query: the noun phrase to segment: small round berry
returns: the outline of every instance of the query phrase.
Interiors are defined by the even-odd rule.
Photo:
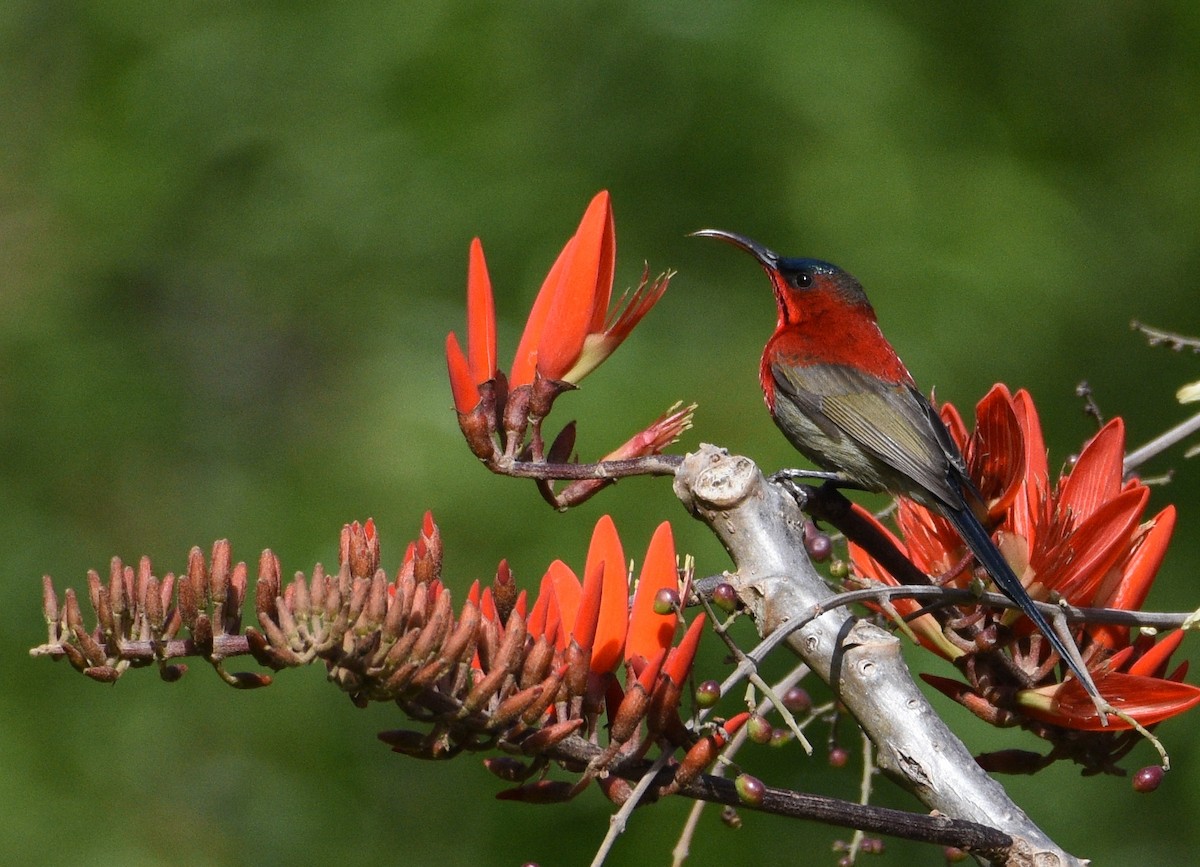
[[[680,599],[678,591],[670,588],[663,588],[656,593],[653,603],[653,610],[656,614],[663,615],[671,614],[679,609],[680,603]]]
[[[762,781],[748,774],[742,773],[735,778],[735,788],[742,803],[752,806],[760,806],[764,800],[766,787]]]
[[[846,749],[836,746],[830,749],[828,756],[828,762],[831,767],[836,768],[843,768],[849,763],[849,753]]]
[[[837,580],[841,580],[847,577],[850,573],[850,568],[848,563],[844,560],[839,559],[835,559],[830,562],[829,569],[830,576]]]
[[[721,697],[721,688],[719,682],[715,680],[705,680],[696,687],[695,698],[697,705],[702,708],[710,708],[714,706]]]
[[[770,722],[764,717],[758,714],[754,714],[750,718],[747,725],[748,735],[749,739],[758,744],[767,744],[771,742],[772,736],[774,729]]]
[[[945,859],[948,864],[954,864],[966,861],[969,857],[966,851],[957,847],[952,846],[948,846],[943,849]]]
[[[725,612],[730,613],[736,610],[737,602],[737,597],[736,592],[731,584],[722,582],[713,589],[712,596],[713,604]]]
[[[799,713],[805,713],[811,709],[812,705],[812,699],[809,693],[804,688],[797,686],[791,686],[780,699],[788,710],[794,714]]]
[[[784,728],[775,728],[772,732],[770,746],[775,747],[782,747],[794,740],[794,736],[790,729]]]
[[[823,562],[831,556],[833,549],[832,541],[828,535],[819,529],[813,521],[807,521],[804,528],[804,543],[808,554],[814,561]]]
[[[1165,773],[1162,767],[1158,765],[1151,765],[1140,769],[1133,775],[1132,784],[1134,791],[1141,793],[1149,793],[1155,791],[1161,783]]]

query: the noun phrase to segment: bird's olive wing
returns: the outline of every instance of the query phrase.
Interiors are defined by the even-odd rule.
[[[831,434],[835,431],[853,442],[920,488],[947,504],[962,504],[962,492],[950,479],[960,478],[958,451],[928,401],[908,383],[884,384],[853,368],[841,365],[772,366],[776,387],[820,428]]]

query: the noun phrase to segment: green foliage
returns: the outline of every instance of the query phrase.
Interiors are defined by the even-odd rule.
[[[747,232],[785,253],[833,259],[863,279],[886,329],[922,385],[967,408],[997,379],[1034,390],[1056,461],[1090,433],[1071,390],[1086,376],[1106,413],[1126,415],[1134,445],[1184,416],[1172,394],[1197,374],[1194,360],[1147,348],[1126,327],[1132,318],[1195,334],[1200,180],[1197,168],[1200,9],[1187,4],[1009,5],[554,3],[51,4],[12,0],[0,12],[0,246],[0,540],[6,557],[0,750],[8,759],[0,847],[13,863],[299,863],[353,856],[358,861],[581,863],[606,830],[607,805],[595,790],[566,807],[494,804],[500,784],[469,759],[434,767],[389,755],[372,734],[396,723],[384,707],[359,712],[305,671],[255,694],[233,693],[199,670],[169,688],[143,672],[108,690],[23,655],[39,638],[39,575],[80,586],[84,569],[149,552],[162,568],[183,568],[188,547],[228,536],[243,560],[270,545],[288,570],[334,561],[341,524],[374,515],[393,569],[426,508],[435,510],[459,592],[506,555],[526,585],[556,556],[580,565],[594,517],[612,511],[630,550],[642,550],[656,522],[669,516],[703,573],[727,565],[717,545],[678,508],[665,481],[632,480],[567,516],[550,513],[530,486],[488,476],[458,438],[440,349],[447,329],[463,329],[467,242],[483,237],[497,293],[505,360],[544,272],[596,189],[612,190],[618,230],[618,285],[634,285],[643,263],[680,272],[664,301],[605,367],[559,404],[560,424],[577,412],[582,456],[603,454],[678,398],[701,403],[689,441],[719,442],[774,468],[794,459],[762,408],[753,371],[773,313],[761,279],[742,258],[683,236],[706,225]],[[1194,718],[1162,727],[1176,764],[1149,811],[1121,779],[1080,779],[1067,767],[1010,783],[1015,797],[1062,844],[1098,861],[1178,861],[1199,842],[1180,806],[1197,797]],[[720,828],[713,812],[694,848],[696,865],[826,849],[830,830],[751,815],[739,834]],[[1197,467],[1174,454],[1151,469],[1178,465],[1180,480],[1157,495],[1181,504],[1181,524],[1153,608],[1195,607]],[[685,803],[637,816],[613,863],[666,862]],[[795,774],[811,789],[854,797],[853,773],[833,779],[797,756]],[[1015,745],[948,707],[972,747]],[[896,843],[880,864],[938,854]],[[775,752],[765,781],[787,783]],[[884,790],[883,802],[912,808],[905,797]]]

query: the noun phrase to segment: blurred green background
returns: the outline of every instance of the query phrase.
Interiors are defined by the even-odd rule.
[[[585,863],[606,830],[609,806],[594,788],[570,805],[535,808],[493,801],[502,785],[470,757],[435,766],[391,755],[373,733],[403,724],[389,707],[357,711],[314,670],[284,672],[270,690],[237,694],[200,667],[170,687],[145,670],[106,688],[25,654],[42,636],[39,576],[80,587],[86,569],[148,553],[161,571],[183,568],[188,547],[226,536],[247,561],[269,545],[289,571],[335,561],[339,526],[374,515],[390,569],[431,508],[446,538],[448,583],[459,589],[507,556],[528,586],[555,556],[579,566],[596,516],[612,511],[633,558],[665,517],[705,573],[728,565],[716,543],[677,506],[666,481],[631,480],[566,516],[550,512],[530,485],[489,476],[458,437],[441,355],[446,331],[463,328],[467,242],[483,237],[496,290],[506,360],[543,274],[597,189],[611,189],[618,223],[618,286],[635,283],[643,263],[679,271],[670,291],[625,346],[557,410],[558,421],[579,418],[581,455],[598,457],[679,398],[702,404],[684,446],[715,441],[775,469],[794,460],[763,409],[754,371],[775,314],[764,278],[743,255],[684,235],[706,225],[746,232],[786,254],[827,257],[859,275],[920,385],[967,408],[996,380],[1033,390],[1057,461],[1094,430],[1072,391],[1086,377],[1105,413],[1125,415],[1134,445],[1184,417],[1173,391],[1200,374],[1198,359],[1149,348],[1127,328],[1130,318],[1200,334],[1200,7],[1190,3],[1057,4],[619,3],[50,3],[10,0],[0,11],[0,546],[4,550],[0,711],[0,848],[9,864],[419,863]],[[1015,797],[1061,844],[1100,863],[1184,863],[1196,849],[1200,715],[1160,727],[1178,769],[1150,799],[1132,793],[1127,778],[1083,778],[1069,766],[1006,782]],[[832,864],[829,828],[748,814],[742,831],[726,830],[711,813],[701,827],[691,864],[768,859]],[[1178,502],[1182,520],[1150,608],[1196,607],[1200,466],[1175,450],[1149,469],[1179,471],[1155,503]],[[747,764],[777,784],[854,798],[858,770],[835,774],[796,751],[745,753]],[[611,863],[666,863],[687,806],[680,800],[637,814]],[[1039,746],[1023,733],[995,732],[946,702],[940,704],[974,749]],[[881,864],[939,863],[939,851],[891,841]],[[877,802],[919,810],[917,802],[881,781]],[[1141,746],[1126,766],[1154,760]]]

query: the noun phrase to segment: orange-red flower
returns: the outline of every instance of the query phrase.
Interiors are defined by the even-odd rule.
[[[614,310],[609,311],[615,263],[615,231],[609,194],[603,190],[592,199],[575,233],[566,243],[548,274],[535,301],[516,353],[508,382],[511,389],[533,384],[538,379],[574,385],[598,366],[616,349],[665,292],[670,278],[666,275],[650,281],[645,273],[636,291],[621,298]],[[460,413],[470,412],[481,400],[480,388],[497,377],[495,316],[491,285],[479,239],[472,241],[468,279],[468,347],[465,353],[453,332],[447,337],[447,360],[456,407]]]
[[[955,408],[942,406],[942,417],[963,452],[971,478],[986,499],[996,543],[1035,600],[1063,599],[1075,606],[1139,609],[1162,562],[1175,522],[1175,509],[1169,506],[1147,521],[1142,520],[1150,492],[1137,478],[1123,479],[1124,427],[1116,418],[1087,443],[1072,467],[1051,486],[1044,439],[1031,397],[1022,390],[1013,395],[999,384],[976,406],[976,428],[970,435]],[[1200,704],[1200,689],[1182,682],[1187,664],[1169,672],[1169,657],[1183,636],[1178,631],[1157,640],[1146,632],[1132,640],[1129,627],[1098,625],[1074,630],[1099,691],[1113,705],[1147,726]],[[1007,612],[1000,620],[1024,640],[1007,646],[1013,662],[1028,675],[1008,707],[1032,719],[1067,728],[1101,731],[1101,719],[1084,691],[1073,678],[1059,682],[1051,650],[1019,613]],[[918,568],[936,578],[950,574],[949,585],[965,586],[975,573],[955,569],[969,554],[961,539],[941,516],[909,500],[899,499],[895,520],[903,540],[896,542]],[[947,632],[932,615],[923,614],[911,624],[921,643],[970,671],[977,645]],[[940,677],[926,679],[976,712],[992,707],[987,683],[959,684]],[[859,576],[895,585],[896,581],[860,547],[851,544],[851,557]],[[900,599],[894,605],[903,616],[917,613],[921,603]],[[1129,727],[1110,715],[1107,732]]]
[[[470,412],[480,401],[480,388],[497,376],[496,347],[496,326],[493,293],[480,239],[474,238],[470,247],[468,277],[468,354],[464,354],[454,333],[448,334],[446,350],[452,390],[456,407],[460,413]]]
[[[552,562],[541,580],[539,590],[526,619],[529,637],[536,642],[544,639],[568,668],[566,679],[572,694],[586,693],[585,705],[597,712],[604,701],[610,705],[610,723],[627,692],[640,688],[642,701],[634,722],[640,722],[654,705],[660,720],[646,720],[651,727],[677,723],[679,702],[694,660],[705,618],[698,616],[678,645],[673,647],[679,619],[675,613],[659,614],[654,609],[655,595],[663,588],[679,589],[675,547],[669,523],[663,522],[652,536],[632,596],[623,548],[611,517],[604,515],[595,526],[581,582],[574,571],[561,560]],[[484,619],[498,620],[487,588],[479,599]],[[621,661],[626,663],[625,691],[617,687],[613,675]],[[477,655],[474,668],[482,669]],[[624,716],[631,716],[627,705]]]

